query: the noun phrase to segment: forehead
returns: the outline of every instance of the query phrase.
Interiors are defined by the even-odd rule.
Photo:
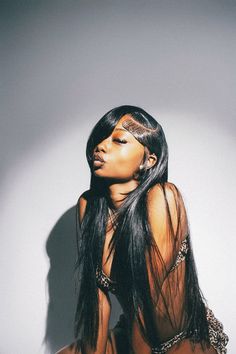
[[[127,130],[126,126],[123,126],[123,123],[126,122],[133,122],[133,119],[131,115],[127,114],[125,114],[125,115],[121,117],[119,121],[117,123],[113,131],[114,132],[122,132],[129,135],[129,138],[135,143],[139,145],[142,145],[135,137],[131,129],[131,132],[129,128]]]
[[[131,115],[127,114],[123,115],[125,116],[122,116],[116,125],[113,131],[116,132],[122,132],[123,130],[123,133],[128,134],[130,141],[136,145],[137,147],[141,147],[143,149],[144,147],[135,137],[131,129],[131,132],[129,128],[127,130],[126,127],[122,125],[124,124],[122,123],[127,122],[131,122],[132,126],[134,124],[133,122],[133,118]]]
[[[125,131],[129,131],[128,130],[124,128],[122,124],[123,124],[124,121],[129,120],[132,118],[129,114],[124,114],[126,115],[122,116],[116,125],[114,129],[120,128],[118,129],[124,129]]]

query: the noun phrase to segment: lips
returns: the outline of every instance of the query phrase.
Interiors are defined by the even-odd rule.
[[[94,157],[93,161],[94,160],[95,161],[105,162],[103,158],[98,154],[95,154]]]

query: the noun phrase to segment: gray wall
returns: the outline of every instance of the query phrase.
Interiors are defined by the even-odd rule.
[[[121,104],[131,104],[143,107],[159,121],[165,131],[170,150],[169,180],[177,185],[182,192],[188,213],[200,284],[208,302],[230,337],[229,354],[236,350],[236,340],[233,334],[236,316],[234,302],[236,293],[234,284],[235,246],[234,204],[235,198],[235,110],[236,2],[227,0],[189,1],[130,0],[122,1],[24,1],[1,2],[0,48],[1,52],[0,80],[1,140],[1,204],[0,223],[2,255],[0,259],[1,288],[0,293],[1,318],[0,331],[0,354],[13,354],[52,353],[73,340],[73,315],[75,307],[73,264],[75,257],[74,207],[78,197],[89,185],[89,172],[85,157],[86,140],[94,124],[108,109]],[[111,325],[115,323],[120,310],[115,305]]]

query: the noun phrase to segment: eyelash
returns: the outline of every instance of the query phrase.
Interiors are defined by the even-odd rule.
[[[127,142],[126,140],[118,139],[119,138],[113,140],[116,141],[122,144],[128,143]]]

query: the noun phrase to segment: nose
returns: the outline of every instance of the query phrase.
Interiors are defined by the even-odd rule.
[[[98,152],[100,151],[107,152],[109,143],[108,137],[107,139],[105,139],[98,144],[95,149],[95,151],[99,151]]]

